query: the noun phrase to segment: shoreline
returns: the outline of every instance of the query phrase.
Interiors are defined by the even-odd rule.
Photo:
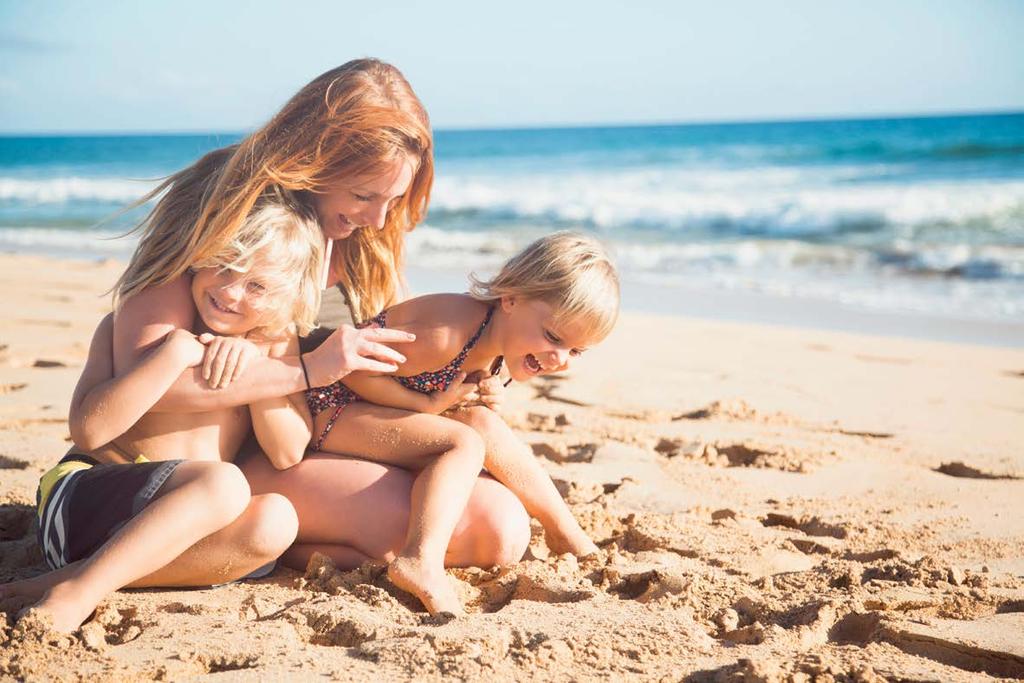
[[[622,285],[622,307],[625,312],[664,315],[697,321],[718,321],[815,331],[831,331],[893,338],[954,343],[1002,348],[1024,348],[1024,322],[962,319],[925,314],[862,310],[834,302],[811,298],[797,299],[762,293],[710,287],[700,288],[680,284],[654,285],[624,277]],[[412,295],[453,291],[467,291],[469,270],[422,268],[410,262],[406,267],[406,276]],[[56,266],[63,262],[100,263],[117,263],[123,268],[126,261],[117,254],[90,253],[86,256],[27,249],[0,251],[0,259],[27,257],[50,261]]]

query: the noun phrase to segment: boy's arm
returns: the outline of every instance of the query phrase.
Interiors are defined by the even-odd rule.
[[[173,330],[160,344],[149,351],[128,372],[114,378],[113,325],[113,314],[108,314],[99,324],[92,340],[87,361],[74,392],[69,413],[69,426],[72,439],[77,446],[88,451],[101,447],[124,433],[149,411],[185,369],[202,362],[204,348],[190,333],[183,330]]]
[[[151,409],[155,412],[200,412],[246,405],[262,399],[298,392],[305,388],[305,378],[296,354],[281,357],[254,359],[242,376],[235,379],[226,388],[210,389],[200,367],[189,368],[183,372]],[[124,372],[142,359],[145,353],[174,329],[193,329],[196,314],[191,292],[191,278],[185,275],[162,285],[150,287],[124,301],[117,313],[118,323],[114,344],[116,372]],[[329,385],[353,370],[393,371],[404,356],[385,345],[411,341],[413,337],[399,331],[373,328],[358,329],[345,325],[332,334],[316,349],[303,355],[310,379],[316,386]]]
[[[255,401],[249,405],[254,433],[262,450],[276,469],[282,470],[297,464],[302,458],[313,434],[313,421],[305,401],[304,395],[300,392],[289,396],[267,398]],[[270,355],[287,354],[294,355],[298,354],[298,340],[293,336],[286,342],[271,348]]]

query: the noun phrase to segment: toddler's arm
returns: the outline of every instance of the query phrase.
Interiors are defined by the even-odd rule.
[[[313,435],[313,420],[305,401],[304,394],[300,392],[288,396],[267,398],[255,401],[249,405],[254,433],[264,453],[276,469],[284,470],[300,462]],[[276,357],[282,355],[297,355],[299,351],[298,339],[294,336],[270,348],[270,357]]]
[[[385,375],[371,375],[361,372],[349,374],[342,382],[365,400],[379,405],[423,413],[438,414],[459,403],[468,395],[476,390],[476,384],[463,382],[467,374],[460,372],[446,390],[426,394],[407,388],[396,381],[394,377]]]
[[[90,451],[102,446],[123,434],[152,408],[185,369],[198,365],[202,361],[204,348],[189,331],[177,329],[168,334],[159,345],[152,349],[133,367],[123,375],[114,377],[113,344],[113,314],[108,314],[98,325],[91,343],[88,358],[73,395],[69,415],[69,424],[72,440],[81,448]]]

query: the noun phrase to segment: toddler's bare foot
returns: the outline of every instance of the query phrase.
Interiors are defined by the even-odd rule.
[[[442,566],[434,570],[419,558],[406,556],[399,556],[388,565],[388,577],[396,586],[416,596],[432,615],[447,612],[458,616],[464,614],[464,609]]]
[[[61,633],[71,633],[78,629],[89,617],[95,608],[97,604],[83,601],[67,594],[69,591],[56,587],[46,593],[31,609],[26,611],[38,614],[52,624],[52,630]]]
[[[581,529],[577,528],[573,533],[561,533],[549,531],[544,536],[549,549],[555,554],[561,554],[570,553],[578,557],[583,557],[597,553],[599,549],[593,542]]]

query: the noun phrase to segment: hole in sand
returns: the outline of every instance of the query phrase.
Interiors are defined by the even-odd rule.
[[[868,613],[864,614],[852,612],[835,623],[829,632],[829,640],[838,644],[852,644],[862,646],[866,646],[874,637],[882,618],[876,613]]]
[[[1024,600],[1009,600],[1001,603],[996,609],[996,613],[1017,613],[1024,612]]]
[[[249,669],[256,668],[259,663],[259,658],[254,655],[235,655],[231,656],[222,656],[209,658],[202,662],[207,669],[207,673],[219,673]]]
[[[35,510],[31,505],[9,504],[2,504],[0,508],[0,541],[5,541],[23,538],[30,532],[35,515]]]

